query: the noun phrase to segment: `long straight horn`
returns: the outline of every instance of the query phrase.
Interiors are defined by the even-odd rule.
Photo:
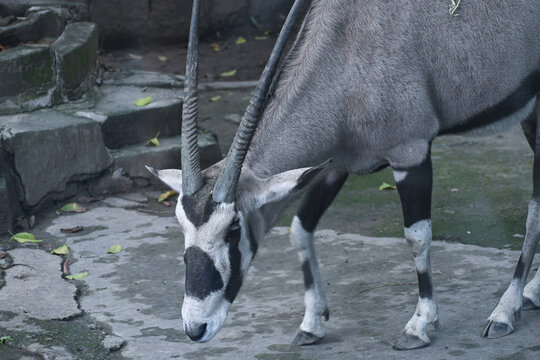
[[[279,62],[290,34],[303,5],[304,0],[296,0],[291,9],[260,79],[254,94],[247,108],[228,154],[224,168],[215,186],[213,194],[213,201],[221,203],[229,203],[234,202],[236,194],[236,190],[242,167],[247,152],[261,116],[262,108],[265,102],[271,83],[273,79]]]
[[[203,183],[201,171],[197,129],[198,121],[198,99],[197,95],[198,79],[198,49],[200,0],[194,0],[193,5],[188,48],[186,68],[183,108],[182,119],[181,149],[182,173],[182,189],[184,194],[192,195],[200,189]]]

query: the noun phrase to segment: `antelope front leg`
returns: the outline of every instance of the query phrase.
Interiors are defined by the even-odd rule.
[[[316,257],[314,246],[314,231],[321,217],[340,190],[348,175],[343,173],[332,172],[309,190],[297,214],[292,220],[290,235],[291,243],[297,248],[302,267],[305,289],[305,312],[303,320],[292,344],[297,346],[313,344],[322,339],[326,333],[321,319],[329,320],[329,312]]]
[[[419,299],[414,314],[405,327],[403,333],[394,346],[395,349],[402,350],[420,348],[431,344],[427,332],[429,324],[438,327],[438,307],[434,295],[430,259],[430,248],[432,235],[431,226],[431,203],[432,181],[432,168],[430,155],[422,164],[413,168],[402,170],[393,170],[402,205],[405,227],[404,231],[406,240],[413,253],[417,272],[419,287]]]

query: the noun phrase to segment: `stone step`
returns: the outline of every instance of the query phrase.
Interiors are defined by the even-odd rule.
[[[100,124],[90,119],[73,116],[50,109],[45,109],[33,112],[0,117],[0,150],[5,154],[8,161],[4,164],[7,173],[13,180],[17,199],[25,209],[34,208],[49,198],[69,197],[73,190],[71,183],[93,177],[112,165],[112,159],[104,144]]]
[[[149,183],[156,185],[162,185],[144,166],[147,165],[159,169],[177,169],[181,168],[181,143],[180,136],[175,137],[159,138],[160,146],[154,147],[138,145],[127,146],[117,150],[111,150],[111,154],[114,159],[114,165],[123,170],[124,174],[134,181],[138,185],[143,186]],[[203,169],[215,163],[221,158],[221,154],[219,146],[214,135],[208,133],[199,135],[198,141],[201,160],[201,166]]]
[[[152,138],[159,132],[161,137],[168,137],[180,134],[181,130],[181,115],[183,99],[183,91],[179,89],[168,89],[149,87],[103,85],[97,91],[94,98],[83,106],[79,104],[65,106],[61,110],[75,115],[90,118],[101,124],[105,145],[110,149],[117,149],[124,146],[141,144]],[[137,107],[134,101],[151,96],[153,101],[143,107]]]

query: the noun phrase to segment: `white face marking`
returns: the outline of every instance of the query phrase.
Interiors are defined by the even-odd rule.
[[[405,179],[408,174],[408,172],[406,171],[400,171],[394,170],[393,172],[394,178],[396,183],[400,183],[401,182]]]
[[[214,337],[220,329],[226,319],[231,304],[225,297],[225,289],[231,277],[231,267],[229,253],[229,244],[225,243],[225,238],[232,222],[238,216],[242,232],[238,246],[241,256],[241,274],[245,274],[253,256],[247,236],[244,216],[240,212],[236,213],[234,204],[219,204],[206,223],[197,228],[188,219],[180,201],[175,211],[184,234],[185,242],[185,248],[196,246],[206,253],[212,260],[216,269],[220,274],[223,281],[224,287],[218,291],[213,292],[202,300],[185,295],[182,310],[182,315],[184,322],[184,329],[190,325],[194,327],[203,324],[207,324],[205,334],[198,342],[205,342]]]

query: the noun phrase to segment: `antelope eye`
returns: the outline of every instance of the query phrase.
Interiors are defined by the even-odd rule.
[[[240,236],[240,225],[238,220],[235,220],[231,225],[229,229],[229,231],[226,238],[226,242],[236,242],[239,240]]]

